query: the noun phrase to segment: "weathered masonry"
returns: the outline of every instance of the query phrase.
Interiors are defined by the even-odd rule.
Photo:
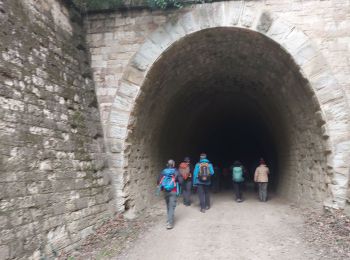
[[[112,199],[111,187],[106,165],[102,128],[100,122],[97,102],[89,65],[89,59],[80,15],[57,1],[10,1],[0,1],[0,46],[1,50],[0,65],[0,244],[0,259],[41,259],[75,247],[85,237],[92,232],[94,225],[110,215],[109,203]]]
[[[180,11],[154,12],[138,10],[123,12],[92,14],[85,20],[97,95],[99,103],[118,210],[142,209],[152,202],[155,176],[169,156],[178,160],[185,155],[197,156],[202,150],[206,150],[214,161],[224,158],[231,161],[245,156],[251,160],[259,158],[259,154],[264,154],[274,169],[273,185],[279,194],[299,203],[316,206],[321,205],[344,208],[349,201],[348,185],[350,156],[349,107],[350,10],[349,1],[228,1],[194,6]],[[227,146],[243,148],[230,150]]]
[[[51,0],[0,0],[0,167],[0,259],[36,259],[74,248],[85,237],[92,232],[95,226],[116,211],[138,212],[154,201],[155,178],[169,156],[179,160],[186,155],[197,158],[199,152],[206,151],[213,162],[223,164],[238,159],[252,165],[262,154],[273,169],[272,184],[277,193],[297,203],[317,207],[343,208],[350,213],[349,171],[350,157],[350,2],[342,0],[314,0],[304,1],[276,0],[254,1],[228,1],[196,5],[178,10],[156,11],[140,9],[89,14],[83,18],[67,1]]]

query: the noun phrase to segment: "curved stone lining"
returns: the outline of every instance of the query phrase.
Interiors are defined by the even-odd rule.
[[[344,207],[348,180],[348,160],[350,153],[348,106],[344,93],[325,61],[321,53],[304,33],[291,24],[262,10],[251,9],[246,2],[221,2],[208,5],[200,5],[196,6],[188,12],[179,17],[176,21],[171,21],[160,27],[150,35],[130,62],[121,79],[119,85],[111,111],[107,135],[109,145],[110,159],[119,210],[123,210],[125,195],[123,189],[126,181],[123,175],[123,168],[127,166],[124,153],[128,146],[125,142],[129,131],[128,126],[133,119],[132,112],[138,97],[142,92],[141,88],[153,64],[161,57],[163,52],[169,48],[176,42],[186,36],[204,29],[219,27],[232,27],[243,28],[263,34],[276,42],[285,49],[299,66],[301,74],[310,82],[310,91],[314,93],[314,101],[320,104],[321,111],[317,115],[325,122],[322,126],[325,138],[329,136],[329,147],[328,164],[333,173],[332,183],[330,185],[332,195],[325,204],[334,207]]]

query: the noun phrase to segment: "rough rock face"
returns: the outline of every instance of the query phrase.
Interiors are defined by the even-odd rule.
[[[0,259],[32,259],[56,254],[61,250],[73,247],[93,230],[94,225],[110,214],[111,188],[107,173],[102,132],[94,87],[91,76],[81,19],[73,10],[69,10],[59,1],[16,1],[0,1],[0,46],[1,50],[0,63],[0,241]]]

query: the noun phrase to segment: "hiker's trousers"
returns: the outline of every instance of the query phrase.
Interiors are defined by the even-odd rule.
[[[185,180],[187,181],[183,181],[182,186],[183,201],[185,205],[190,205],[191,203],[191,198],[190,200],[191,194],[192,183],[191,180]]]
[[[177,201],[177,197],[176,192],[169,192],[165,191],[165,198],[167,209],[167,222],[172,225],[174,224],[174,214],[176,206]]]
[[[259,189],[259,199],[262,201],[266,201],[267,199],[267,189],[268,183],[266,182],[260,182],[258,183]]]
[[[236,198],[236,200],[238,199],[242,199],[242,192],[243,182],[233,182],[234,189]]]
[[[199,196],[200,204],[201,209],[205,209],[206,207],[210,207],[210,200],[209,187],[208,185],[198,184],[198,192]]]

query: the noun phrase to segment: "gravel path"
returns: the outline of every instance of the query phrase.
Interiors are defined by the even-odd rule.
[[[216,194],[212,196],[212,207],[204,214],[199,212],[197,196],[193,196],[195,201],[190,208],[179,204],[176,209],[175,227],[171,230],[166,230],[165,225],[166,217],[163,209],[164,218],[145,233],[120,255],[112,259],[135,259],[150,260],[159,259],[163,260],[180,259],[202,259],[237,259],[242,260],[247,259],[268,260],[275,259],[291,260],[304,259],[321,259],[316,250],[307,244],[302,238],[303,220],[301,214],[284,200],[277,198],[273,198],[266,203],[259,202],[253,194],[247,195],[244,203],[235,203],[231,192]]]

